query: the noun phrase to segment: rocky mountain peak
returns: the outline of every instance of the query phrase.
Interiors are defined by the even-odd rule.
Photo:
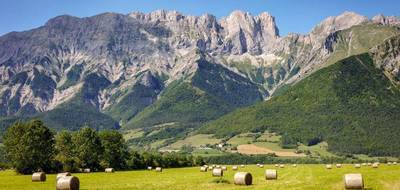
[[[396,25],[400,24],[400,18],[399,18],[395,16],[384,16],[383,14],[379,14],[375,16],[370,20],[374,23],[385,25]]]
[[[133,12],[128,14],[128,16],[138,19],[156,22],[157,21],[178,21],[186,17],[182,14],[176,11],[170,11],[161,9],[149,13],[147,14],[140,12]]]
[[[155,11],[150,13],[149,16],[151,20],[169,21],[178,21],[184,17],[182,14],[176,11],[158,10]]]
[[[310,39],[310,42],[315,45],[317,45],[318,49],[322,44],[320,43],[326,40],[324,39],[326,38],[331,34],[337,31],[343,30],[353,27],[351,26],[359,25],[363,23],[369,22],[369,19],[366,17],[358,14],[354,12],[349,12],[347,11],[337,16],[332,16],[327,18],[320,23],[315,27],[312,30],[309,35]]]
[[[64,25],[68,24],[68,22],[76,21],[80,19],[77,17],[72,16],[68,15],[61,15],[59,16],[58,16],[47,21],[45,25],[47,26]]]
[[[267,12],[263,12],[255,18],[258,20],[259,20],[260,23],[263,30],[263,31],[267,31],[269,33],[273,35],[270,37],[279,37],[279,31],[276,25],[275,18]]]
[[[276,28],[275,18],[268,13],[264,12],[257,16],[252,16],[249,12],[245,12],[237,10],[231,13],[227,18],[223,19],[222,18],[221,24],[227,26],[227,30],[231,33],[235,33],[239,31],[240,30],[242,30],[249,33],[256,33],[261,31],[264,33],[268,33],[273,37],[278,37],[279,33],[277,27]]]
[[[354,12],[349,12],[347,11],[337,16],[328,17],[328,18],[324,20],[319,24],[312,30],[312,33],[317,34],[326,35],[335,31],[346,29],[351,27],[355,25],[358,25],[365,22],[368,22],[369,19],[366,17],[358,14]]]
[[[226,46],[235,54],[242,54],[248,52],[251,54],[259,54],[263,52],[268,51],[272,45],[279,36],[278,30],[276,26],[275,19],[268,13],[263,13],[258,16],[252,16],[250,13],[241,11],[233,11],[228,17],[221,19],[220,23],[225,33],[225,40],[231,42]]]

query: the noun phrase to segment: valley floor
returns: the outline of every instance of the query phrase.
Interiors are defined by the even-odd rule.
[[[137,171],[127,171],[111,173],[106,173],[100,172],[88,174],[72,174],[80,178],[81,190],[110,190],[138,189],[142,190],[147,189],[174,189],[178,190],[185,189],[195,190],[214,189],[222,189],[226,190],[239,189],[266,189],[273,190],[282,189],[311,190],[340,190],[344,189],[343,182],[343,175],[347,173],[362,173],[364,178],[366,189],[373,190],[396,190],[400,189],[400,165],[390,166],[382,164],[377,170],[366,166],[356,170],[352,165],[345,165],[341,169],[334,168],[330,170],[325,169],[325,165],[300,165],[296,168],[288,165],[284,168],[278,168],[278,180],[274,181],[266,181],[264,178],[264,171],[268,168],[276,168],[270,165],[265,165],[264,168],[259,168],[254,165],[238,169],[241,171],[249,171],[253,176],[253,185],[249,186],[238,186],[233,184],[233,176],[235,172],[229,167],[223,178],[230,182],[217,184],[213,182],[216,178],[211,176],[211,171],[201,173],[198,167],[184,168],[166,169],[161,173],[143,170]],[[0,171],[0,189],[15,190],[51,190],[55,189],[55,174],[47,175],[47,181],[42,183],[38,182],[32,183],[30,175],[18,175],[13,171]]]

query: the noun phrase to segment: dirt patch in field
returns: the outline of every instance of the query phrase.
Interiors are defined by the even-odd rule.
[[[307,155],[303,154],[297,154],[293,152],[279,151],[274,151],[270,149],[262,147],[257,146],[253,144],[246,144],[242,145],[239,145],[237,148],[238,152],[244,154],[262,154],[275,153],[277,156],[282,157],[304,157]]]

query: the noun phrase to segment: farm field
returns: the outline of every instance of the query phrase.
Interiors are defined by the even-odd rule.
[[[179,140],[176,142],[167,147],[167,149],[179,149],[184,145],[190,145],[196,147],[200,147],[201,145],[212,144],[216,144],[220,142],[221,140],[222,139],[217,139],[212,137],[212,135],[200,134],[192,136],[186,138],[182,140]]]
[[[262,147],[257,146],[253,144],[250,144],[246,145],[239,145],[237,148],[238,152],[244,154],[262,154],[275,153],[277,156],[282,157],[304,157],[307,155],[301,154],[297,154],[293,152],[285,151],[273,151],[270,149]]]
[[[308,156],[313,157],[335,157],[335,154],[328,151],[328,146],[327,142],[321,142],[315,145],[309,146],[301,144],[296,148],[282,148],[280,144],[281,140],[281,136],[275,133],[264,131],[265,132],[251,133],[242,133],[234,136],[228,139],[219,139],[210,134],[200,134],[188,135],[186,138],[178,140],[168,145],[164,145],[167,140],[175,141],[173,138],[161,139],[153,142],[149,145],[146,148],[164,151],[180,151],[183,146],[190,146],[194,148],[192,154],[207,157],[209,156],[222,155],[229,152],[238,152],[242,154],[247,154],[251,155],[258,154],[268,154],[273,153],[279,157],[304,157]],[[132,130],[124,131],[124,139],[127,140],[142,137],[144,133],[141,129],[136,129]],[[226,144],[222,149],[214,147],[220,143]],[[139,149],[143,148],[142,146],[138,147],[134,145],[129,146],[135,149]],[[374,159],[366,156],[359,156],[365,160],[370,159]],[[156,133],[160,130],[156,130],[151,133]],[[235,147],[235,151],[231,149]],[[299,154],[295,152],[299,150]]]
[[[107,173],[99,172],[87,174],[80,173],[72,175],[79,177],[82,190],[117,190],[138,189],[142,190],[167,189],[177,190],[186,189],[194,190],[215,189],[227,190],[238,189],[267,189],[272,190],[285,189],[308,190],[344,190],[342,178],[345,173],[359,173],[363,174],[366,189],[373,190],[396,190],[400,189],[400,165],[390,166],[382,164],[377,170],[366,166],[356,170],[352,165],[345,165],[341,169],[334,168],[330,170],[325,169],[325,165],[299,165],[295,168],[289,165],[284,168],[278,168],[278,180],[272,181],[266,181],[264,178],[264,171],[268,168],[276,168],[271,165],[265,165],[264,168],[259,168],[254,165],[248,166],[239,169],[239,171],[249,171],[253,176],[253,185],[249,186],[238,186],[233,184],[233,176],[235,172],[228,166],[228,171],[224,173],[223,179],[227,179],[228,183],[215,183],[214,181],[219,178],[211,176],[211,172],[200,172],[198,167],[183,168],[165,169],[161,174],[154,171],[139,170],[137,171],[124,171],[112,173]],[[14,190],[51,190],[55,189],[55,174],[47,175],[47,181],[42,183],[38,182],[32,183],[30,175],[18,175],[13,171],[9,170],[0,172],[0,189]]]

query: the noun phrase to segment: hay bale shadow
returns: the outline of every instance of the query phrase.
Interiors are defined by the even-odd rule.
[[[211,183],[224,184],[228,184],[232,183],[228,180],[223,178],[219,178],[212,180]]]

